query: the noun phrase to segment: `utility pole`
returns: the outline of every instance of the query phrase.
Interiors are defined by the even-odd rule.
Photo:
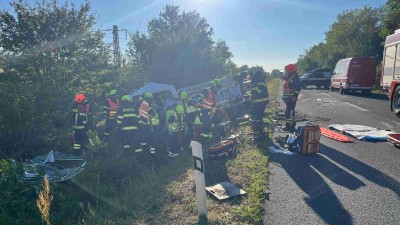
[[[127,39],[127,29],[121,29],[119,30],[117,25],[113,25],[113,27],[112,29],[100,30],[103,32],[107,32],[112,31],[113,37],[113,50],[112,48],[113,54],[113,63],[115,67],[120,67],[121,65],[121,56],[119,44],[119,33],[120,31],[124,31],[125,33],[125,39]]]
[[[118,30],[118,26],[117,25],[113,25],[113,35],[114,53],[114,64],[116,67],[120,67],[120,57],[121,59],[119,44]]]

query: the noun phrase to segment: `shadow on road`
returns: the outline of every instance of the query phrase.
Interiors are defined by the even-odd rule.
[[[314,210],[316,214],[328,224],[354,224],[350,214],[343,206],[333,191],[317,171],[325,176],[333,182],[337,184],[345,187],[351,190],[355,190],[365,185],[362,181],[352,175],[339,167],[326,158],[321,154],[305,156],[298,154],[292,156],[281,154],[271,154],[270,161],[281,165],[293,180],[309,197],[303,200]]]
[[[371,93],[367,95],[363,95],[362,93],[352,92],[347,93],[345,94],[348,95],[355,97],[368,98],[378,100],[384,101],[388,101],[388,96],[384,94]]]
[[[337,163],[351,171],[360,175],[364,177],[370,181],[382,187],[390,189],[400,197],[400,182],[397,180],[378,170],[366,164],[343,153],[335,149],[322,145],[321,144],[322,150],[322,154],[326,156]]]

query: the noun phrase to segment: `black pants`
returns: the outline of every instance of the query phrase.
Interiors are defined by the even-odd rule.
[[[74,141],[73,154],[76,155],[81,155],[84,149],[87,142],[88,138],[87,139],[86,129],[74,129]]]
[[[294,131],[295,129],[295,124],[296,126],[295,119],[295,109],[297,101],[290,98],[289,98],[285,101],[286,107],[285,115],[286,121],[286,128],[290,130],[290,131]]]
[[[112,131],[113,127],[115,123],[115,118],[113,117],[107,117],[106,120],[105,127],[105,131],[104,136],[105,140],[109,140],[108,139]]]
[[[140,143],[138,140],[138,134],[137,136],[138,131],[136,130],[121,130],[120,132],[121,136],[123,149],[127,151],[140,152],[142,151],[140,144]]]
[[[193,124],[188,122],[187,124],[188,128],[187,130],[187,134],[184,134],[183,137],[183,146],[185,150],[190,151],[189,147],[193,136],[194,134],[194,128]]]
[[[264,116],[265,106],[266,108],[267,102],[257,102],[252,104],[251,107],[252,118],[255,120],[262,120]]]

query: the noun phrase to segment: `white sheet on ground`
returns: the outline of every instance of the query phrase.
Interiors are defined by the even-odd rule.
[[[272,153],[277,153],[289,155],[293,155],[296,153],[294,153],[282,148],[271,146],[270,145],[269,150]]]
[[[387,141],[388,135],[393,133],[395,133],[391,131],[381,130],[377,128],[370,127],[361,125],[345,124],[334,124],[327,126],[331,129],[333,129],[338,130],[344,133],[352,136],[360,140],[371,141]]]

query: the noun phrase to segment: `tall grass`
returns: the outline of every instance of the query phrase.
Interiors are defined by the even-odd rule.
[[[50,220],[50,210],[52,199],[53,201],[53,197],[54,196],[50,195],[50,185],[46,175],[45,177],[44,175],[43,188],[43,190],[39,192],[39,195],[37,201],[37,206],[41,215],[42,219],[46,222],[47,225],[51,225]]]

